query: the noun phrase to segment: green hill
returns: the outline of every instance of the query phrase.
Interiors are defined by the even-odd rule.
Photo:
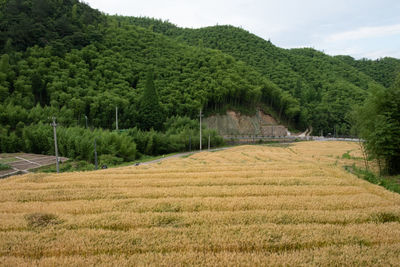
[[[47,44],[32,39],[33,45],[28,45],[25,50],[9,37],[3,47],[0,62],[0,150],[11,152],[20,150],[50,153],[52,149],[47,137],[35,144],[35,139],[50,131],[42,127],[50,122],[50,117],[55,116],[61,127],[85,126],[87,116],[89,127],[108,129],[115,129],[115,109],[118,105],[119,119],[119,128],[137,128],[148,129],[152,126],[147,122],[143,122],[142,106],[146,82],[145,77],[149,70],[155,71],[154,82],[164,117],[169,118],[176,116],[196,118],[200,107],[209,114],[232,107],[249,112],[255,112],[255,107],[261,105],[272,112],[276,111],[283,120],[295,122],[299,120],[299,103],[292,97],[262,75],[254,68],[220,51],[186,44],[144,28],[133,25],[123,25],[113,18],[93,11],[97,17],[93,20],[102,22],[96,25],[101,32],[101,39],[89,39],[89,44],[80,46],[66,41],[50,28],[46,34],[53,33],[56,37]],[[147,145],[139,140],[140,132],[133,131],[142,153],[154,154],[150,148],[159,144],[158,135],[149,132],[152,141]],[[71,156],[83,154],[77,150],[90,151],[92,134],[85,134],[85,148],[78,148],[72,137],[70,146],[77,152]],[[27,8],[17,24],[25,23],[24,19],[32,16],[33,9]],[[80,2],[71,2],[67,7],[63,6],[59,9],[70,8],[71,13]],[[42,17],[43,25],[51,24],[53,17]],[[11,28],[5,28],[1,36],[12,36]],[[2,5],[1,14],[14,2],[10,1]],[[22,7],[29,5],[30,1],[17,1]],[[43,0],[50,6],[55,1]],[[176,148],[161,150],[167,152]],[[75,137],[81,133],[77,129]]]
[[[154,71],[154,84],[161,107],[160,111],[166,119],[175,116],[186,116],[195,119],[201,107],[208,115],[224,111],[230,108],[253,114],[260,107],[288,126],[300,130],[313,126],[314,134],[327,133],[350,134],[352,108],[362,103],[371,89],[390,85],[398,69],[399,61],[395,59],[384,59],[380,61],[357,61],[349,57],[332,57],[310,48],[289,50],[276,47],[272,43],[242,29],[231,26],[217,26],[198,29],[184,29],[167,22],[146,18],[108,16],[76,0],[61,1],[53,0],[2,0],[0,4],[0,101],[1,147],[13,150],[9,140],[22,139],[23,131],[30,125],[49,122],[49,117],[55,116],[63,127],[84,126],[87,115],[89,127],[114,129],[115,106],[119,106],[119,128],[152,128],[150,123],[143,124],[142,108],[148,70]]]
[[[25,110],[26,116],[18,112],[23,117],[16,120],[26,123],[44,119],[47,113],[58,113],[58,117],[62,117],[65,124],[76,124],[85,114],[89,116],[90,123],[97,127],[112,128],[114,107],[118,105],[121,115],[121,127],[128,128],[135,126],[136,110],[143,90],[145,73],[150,67],[154,69],[156,74],[155,83],[161,102],[165,109],[167,116],[180,115],[195,116],[201,106],[216,110],[226,104],[237,106],[252,106],[265,99],[271,100],[271,104],[282,110],[282,115],[292,119],[297,115],[292,108],[298,108],[298,104],[275,85],[251,67],[219,51],[189,46],[139,27],[110,25],[106,31],[101,42],[95,42],[81,49],[75,49],[60,57],[52,46],[28,48],[24,53],[2,54],[3,77],[2,82],[2,107],[8,111],[3,116],[2,122],[12,127],[12,110],[18,106]],[[47,112],[28,112],[32,109],[52,110]],[[34,117],[28,118],[28,114]]]
[[[400,69],[397,67],[400,61],[395,59],[383,59],[376,64],[372,61],[363,61],[347,60],[343,58],[330,56],[310,48],[296,49],[283,49],[275,46],[269,41],[263,39],[242,29],[231,26],[216,26],[197,29],[182,29],[168,22],[147,18],[134,18],[118,17],[121,22],[149,28],[156,32],[164,34],[191,45],[211,48],[219,50],[253,67],[260,73],[296,98],[301,105],[301,122],[314,128],[314,133],[326,132],[336,132],[340,134],[348,134],[351,126],[350,121],[350,114],[354,105],[362,103],[366,96],[369,88],[388,86],[394,81],[395,76]]]

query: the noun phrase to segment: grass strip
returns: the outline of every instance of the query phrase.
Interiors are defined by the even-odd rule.
[[[356,167],[357,166],[354,165],[350,166],[345,166],[345,169],[350,172],[356,175],[360,178],[365,180],[373,184],[375,184],[383,187],[389,190],[390,191],[395,192],[400,194],[400,177],[398,176],[385,177],[381,176],[375,174],[370,171]]]

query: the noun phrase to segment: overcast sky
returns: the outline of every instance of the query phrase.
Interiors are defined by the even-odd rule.
[[[311,47],[332,55],[344,54],[353,56],[358,59],[364,57],[372,59],[388,56],[400,58],[400,0],[394,0],[239,0],[101,0],[85,0],[90,6],[108,14],[116,14],[130,16],[145,16],[163,19],[182,27],[199,28],[199,27],[228,24],[241,27],[271,42],[280,47],[288,48],[301,47]]]

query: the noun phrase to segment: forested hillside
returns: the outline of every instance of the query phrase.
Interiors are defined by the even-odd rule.
[[[36,45],[43,47],[49,45],[53,47],[54,51],[60,54],[72,48],[80,48],[89,44],[94,41],[101,41],[104,27],[106,26],[106,17],[96,10],[87,5],[76,0],[53,1],[49,0],[1,0],[0,5],[0,52],[9,53],[16,50],[23,51],[27,48]]]
[[[289,50],[276,47],[271,43],[242,29],[231,26],[217,26],[198,29],[184,29],[167,22],[145,18],[108,16],[77,0],[1,0],[0,5],[0,123],[1,151],[33,150],[21,140],[48,125],[51,116],[56,116],[61,127],[85,127],[87,122],[89,128],[115,129],[115,108],[118,107],[119,128],[128,129],[134,128],[132,142],[152,128],[159,132],[148,135],[154,137],[170,130],[172,123],[165,123],[169,118],[190,123],[190,119],[196,119],[200,108],[207,114],[217,113],[229,108],[253,112],[260,107],[293,129],[303,130],[312,126],[315,134],[326,133],[350,134],[352,108],[362,103],[370,90],[392,85],[400,61],[393,59],[384,59],[380,61],[357,61],[349,57],[332,57],[310,48]],[[141,145],[140,153],[151,150],[152,145]],[[148,116],[150,110],[157,110],[158,116]],[[50,153],[50,142],[42,152]],[[188,139],[180,133],[173,134]],[[191,132],[183,127],[182,132]]]
[[[197,29],[182,29],[168,22],[147,18],[135,18],[117,17],[121,22],[138,25],[166,35],[194,46],[206,47],[220,50],[253,67],[265,77],[269,79],[296,99],[301,105],[301,122],[298,126],[302,124],[314,127],[314,134],[327,133],[349,134],[351,126],[350,115],[354,105],[362,103],[367,95],[368,90],[375,88],[389,87],[393,82],[396,75],[400,70],[400,60],[389,58],[377,61],[365,60],[355,60],[350,57],[332,57],[310,48],[286,50],[275,46],[269,41],[263,39],[240,28],[229,26],[216,26]]]
[[[393,86],[397,75],[400,71],[400,59],[398,59],[387,57],[381,59],[375,60],[370,60],[366,59],[356,60],[349,56],[336,56],[347,64],[352,66],[356,68],[372,78],[387,88]]]
[[[83,115],[88,115],[90,125],[97,127],[112,128],[114,109],[118,105],[121,118],[121,127],[126,128],[137,126],[138,116],[137,112],[145,81],[145,74],[149,68],[154,69],[155,75],[155,86],[158,90],[159,98],[167,116],[179,115],[196,116],[200,107],[215,109],[225,104],[253,106],[264,99],[281,110],[282,115],[293,119],[297,114],[298,103],[289,97],[279,88],[252,68],[219,51],[189,46],[139,27],[111,25],[106,31],[102,42],[96,42],[81,49],[74,49],[61,57],[54,52],[52,46],[28,48],[24,53],[3,54],[1,59],[2,77],[1,83],[2,107],[7,110],[2,112],[2,123],[13,126],[13,121],[28,123],[36,122],[44,119],[51,114],[57,114],[65,125],[83,124]],[[14,115],[20,117],[15,120]]]
[[[136,127],[145,130],[155,128],[161,131],[169,131],[162,121],[153,127],[148,121],[143,120],[146,110],[143,106],[145,102],[146,75],[150,70],[154,70],[154,86],[164,119],[174,116],[196,118],[200,107],[209,112],[215,112],[226,105],[248,107],[254,108],[257,104],[268,101],[269,106],[279,111],[280,116],[288,120],[297,120],[299,113],[299,103],[251,67],[219,51],[205,48],[190,46],[149,30],[132,25],[122,25],[115,20],[97,12],[97,21],[105,21],[98,27],[102,29],[101,39],[92,40],[81,48],[62,39],[55,45],[51,42],[46,45],[32,39],[34,46],[28,45],[26,51],[11,39],[13,28],[6,28],[2,34],[3,39],[8,38],[0,62],[0,96],[1,150],[10,152],[23,150],[51,153],[51,142],[43,141],[41,147],[32,148],[30,136],[40,136],[40,132],[44,133],[51,117],[56,116],[60,127],[84,127],[87,121],[89,128],[115,129],[115,108],[118,107],[119,117],[119,127],[127,129]],[[179,146],[179,150],[185,149],[190,132],[182,128],[186,136],[171,131],[171,135],[180,136]],[[15,2],[24,8],[37,1],[9,1],[2,5],[2,14]],[[157,134],[149,132],[152,141],[148,145],[144,145],[142,153],[148,153],[156,143]],[[33,9],[26,8],[26,14],[17,17],[23,22],[25,17],[33,17]],[[73,148],[73,150],[84,150],[93,145],[88,141],[85,148]],[[42,0],[50,6],[58,1]],[[72,14],[75,9],[72,1],[70,7]],[[172,142],[175,144],[179,141],[175,138]],[[75,138],[80,135],[76,130]],[[141,132],[133,131],[138,136]],[[188,126],[195,130],[189,122]],[[135,141],[140,139],[134,135]],[[161,149],[164,153],[170,151]]]

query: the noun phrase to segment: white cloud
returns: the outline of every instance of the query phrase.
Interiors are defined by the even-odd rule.
[[[362,27],[355,30],[348,31],[332,34],[326,37],[325,42],[331,42],[346,41],[363,39],[370,38],[374,38],[393,35],[400,34],[400,24],[393,25],[380,26],[370,27]]]

